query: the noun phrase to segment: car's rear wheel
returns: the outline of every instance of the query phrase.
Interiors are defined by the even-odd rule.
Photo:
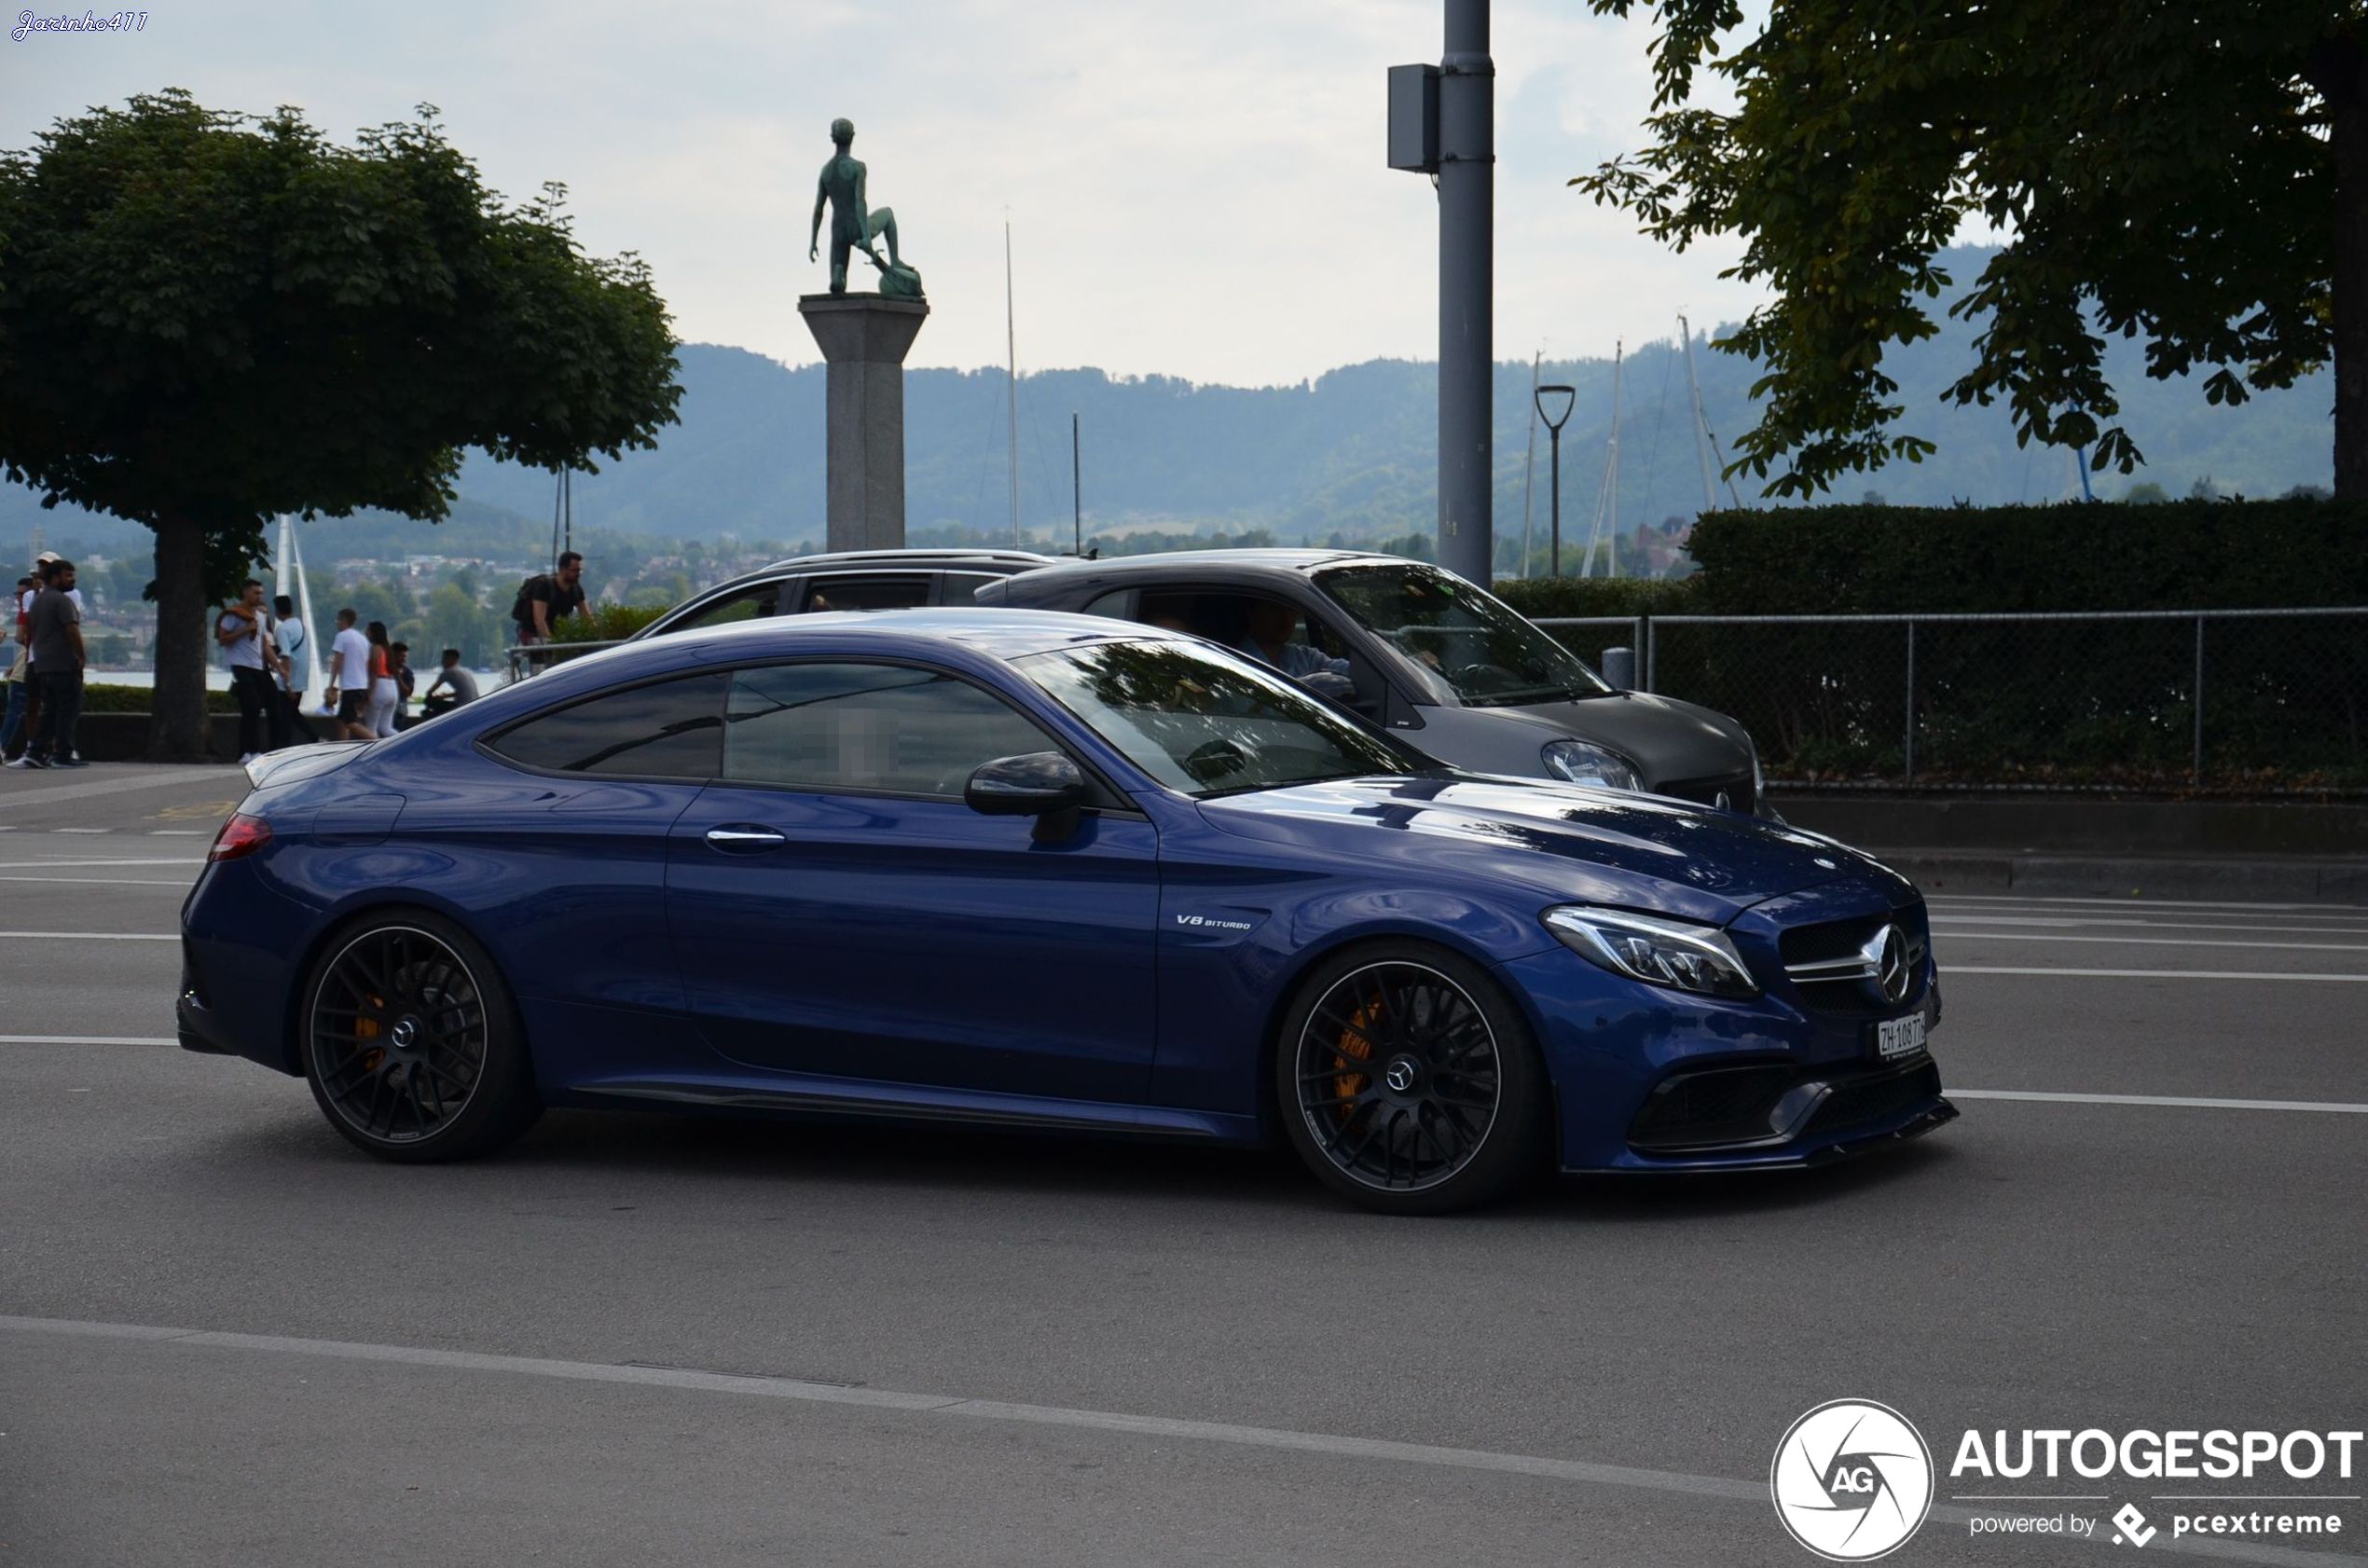
[[[1388,942],[1359,947],[1326,962],[1307,978],[1285,1021],[1276,1053],[1278,1107],[1292,1145],[1320,1180],[1360,1204],[1383,1212],[1436,1215],[1501,1199],[1540,1169],[1549,1125],[1548,1082],[1527,1024],[1494,980],[1476,963],[1422,943]]]
[[[337,1131],[373,1155],[396,1162],[423,1162],[479,1155],[510,1142],[530,1125],[541,1110],[511,995],[483,946],[453,922],[420,910],[366,916],[329,942],[309,979],[302,1022],[304,1068],[317,1102]]]

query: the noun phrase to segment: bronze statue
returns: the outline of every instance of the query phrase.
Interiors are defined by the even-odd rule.
[[[900,261],[896,220],[890,208],[869,210],[866,204],[866,166],[850,156],[855,127],[843,117],[833,121],[830,133],[836,151],[820,172],[810,232],[809,263],[819,258],[820,227],[826,203],[831,213],[830,294],[846,294],[850,250],[860,249],[881,274],[880,295],[890,297],[920,298],[922,294],[919,273]],[[873,247],[874,239],[885,239],[889,255],[884,262]]]

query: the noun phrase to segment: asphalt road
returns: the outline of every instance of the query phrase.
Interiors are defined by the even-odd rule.
[[[79,776],[0,776],[0,1564],[405,1563],[1812,1563],[1777,1525],[1766,1483],[1776,1440],[1810,1406],[1847,1396],[1882,1400],[1913,1419],[1941,1460],[1940,1507],[1895,1562],[2090,1561],[2121,1547],[1971,1535],[1948,1452],[1968,1427],[2359,1429],[2368,1395],[2361,1187],[2368,1134],[2368,910],[1958,898],[1934,902],[1948,1014],[1934,1044],[1962,1120],[1893,1156],[1804,1176],[1633,1183],[1571,1179],[1509,1210],[1439,1221],[1380,1220],[1332,1203],[1283,1157],[1032,1139],[553,1113],[509,1156],[473,1165],[404,1170],[369,1162],[329,1131],[300,1081],[170,1046],[176,909],[213,827],[240,792],[231,772],[95,767]],[[2165,1510],[2160,1481],[2051,1511]],[[2322,1561],[2282,1546],[2220,1542],[2239,1561]],[[2347,1497],[2336,1550],[2361,1552],[2368,1508]]]

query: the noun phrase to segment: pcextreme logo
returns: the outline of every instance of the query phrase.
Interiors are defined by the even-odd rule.
[[[1883,1557],[1909,1540],[1925,1520],[1933,1499],[1934,1470],[1929,1450],[1914,1425],[1890,1408],[1871,1401],[1844,1398],[1818,1406],[1797,1420],[1780,1440],[1771,1466],[1770,1488],[1778,1517],[1789,1534],[1806,1549],[1831,1561],[1858,1562]]]

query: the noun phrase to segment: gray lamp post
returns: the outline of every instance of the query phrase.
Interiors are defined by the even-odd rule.
[[[1551,576],[1562,577],[1560,552],[1559,446],[1560,432],[1575,407],[1576,389],[1570,385],[1549,384],[1537,387],[1534,395],[1537,413],[1549,431],[1550,459]],[[1549,399],[1559,399],[1560,413],[1549,412]]]

